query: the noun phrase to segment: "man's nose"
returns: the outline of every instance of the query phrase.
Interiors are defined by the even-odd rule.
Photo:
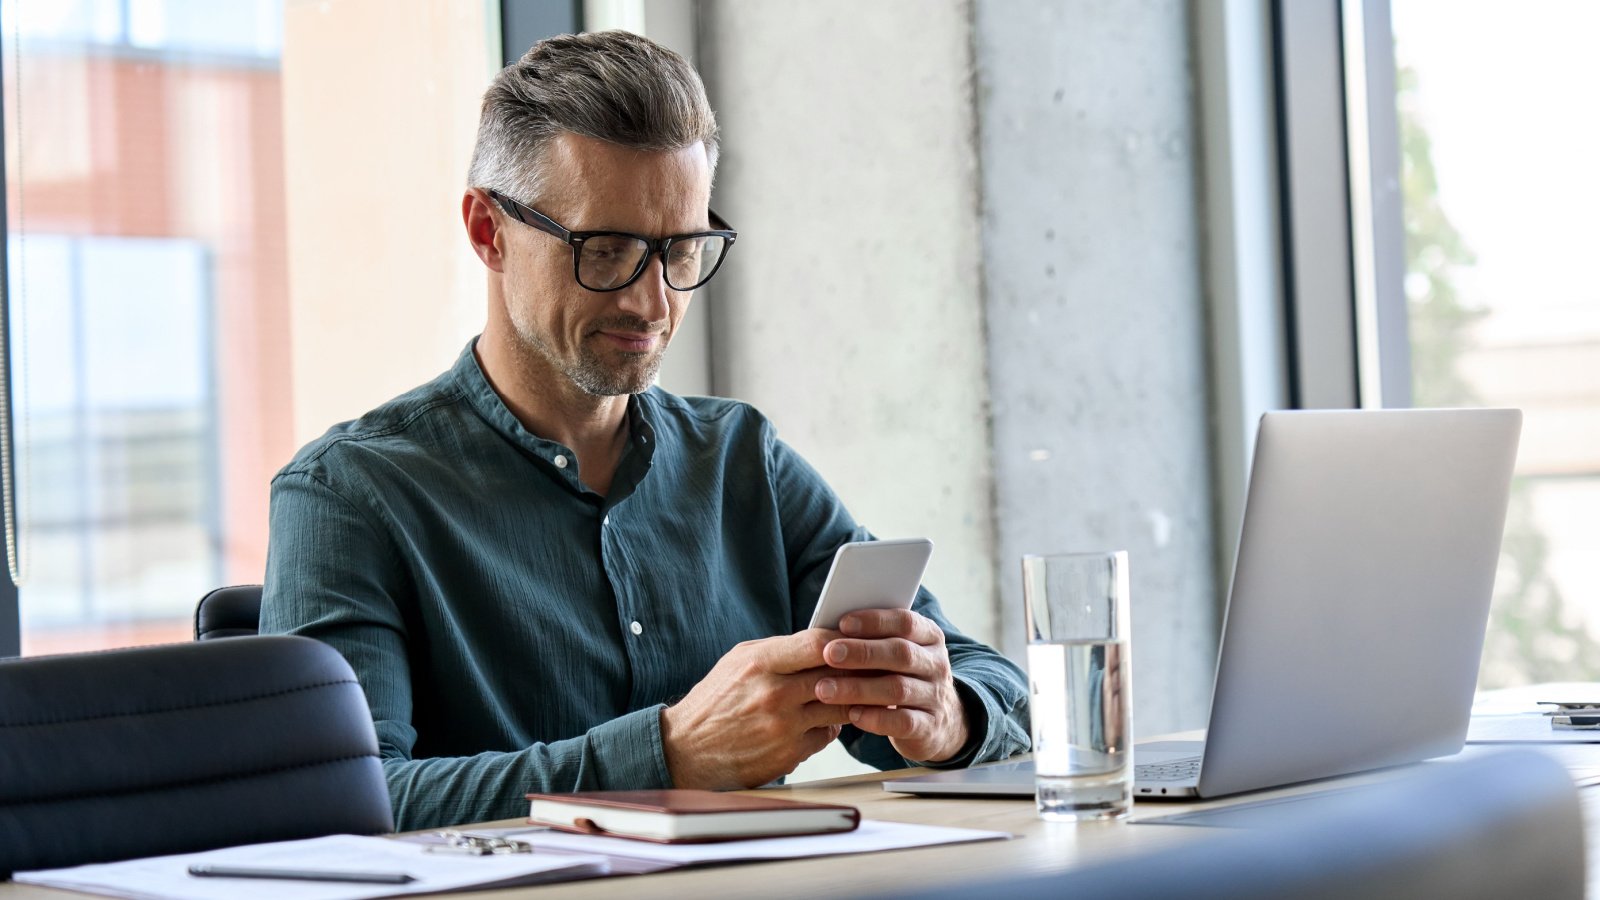
[[[645,269],[636,281],[620,292],[620,306],[625,310],[650,322],[660,321],[667,317],[669,308],[668,287],[665,281],[663,264],[659,253],[652,253],[648,259]]]

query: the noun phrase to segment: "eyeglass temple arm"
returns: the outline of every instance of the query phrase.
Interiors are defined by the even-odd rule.
[[[488,190],[489,194],[506,213],[524,224],[550,234],[564,241],[570,241],[570,232],[548,217],[512,198],[493,190]]]

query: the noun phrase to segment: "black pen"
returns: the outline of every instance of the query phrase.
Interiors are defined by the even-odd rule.
[[[416,880],[413,876],[403,873],[397,873],[259,868],[212,865],[191,865],[188,869],[189,875],[201,877],[245,878],[311,881],[369,883],[387,884],[407,884]]]

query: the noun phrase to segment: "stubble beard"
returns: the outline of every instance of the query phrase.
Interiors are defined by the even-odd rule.
[[[564,377],[582,391],[592,396],[605,397],[641,393],[654,383],[662,363],[667,342],[664,334],[654,350],[647,353],[624,353],[624,363],[619,365],[606,362],[587,336],[579,347],[576,359],[564,358],[540,332],[536,326],[521,315],[513,314],[512,320],[524,352],[534,356]],[[638,332],[653,331],[642,319],[625,317],[601,321],[598,326]]]

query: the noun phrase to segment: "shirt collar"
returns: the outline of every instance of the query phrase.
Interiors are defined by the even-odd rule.
[[[495,431],[540,464],[542,469],[577,491],[586,491],[579,478],[573,452],[563,444],[543,438],[528,431],[509,409],[487,379],[475,354],[476,335],[466,345],[451,370],[451,377],[471,406]],[[626,412],[630,426],[629,447],[625,450],[608,497],[609,505],[613,505],[634,488],[651,466],[658,434],[652,424],[650,403],[644,401],[648,394],[634,394],[629,397]]]

